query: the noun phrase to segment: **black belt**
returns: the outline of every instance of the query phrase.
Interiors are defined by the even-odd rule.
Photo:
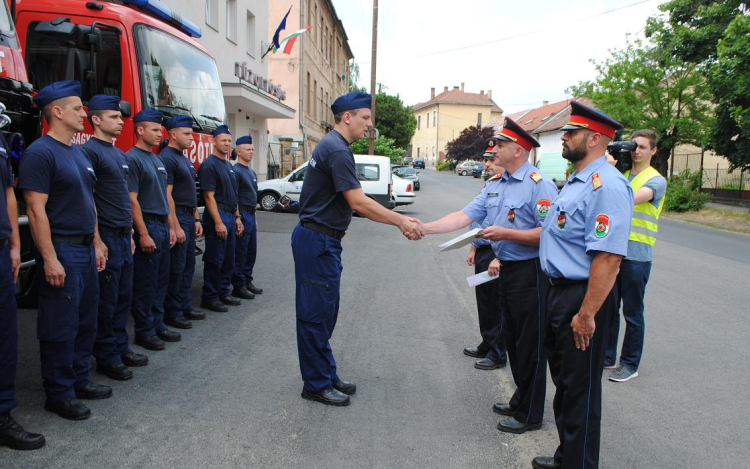
[[[239,205],[239,210],[248,212],[252,214],[255,214],[256,212],[256,207],[254,206],[243,205]]]
[[[118,234],[132,234],[132,226],[130,225],[123,227],[111,227],[103,225],[99,225],[99,232],[106,232]]]
[[[7,238],[3,239],[0,239],[0,249],[1,249],[5,248],[6,244],[7,246],[9,242],[9,239]]]
[[[493,247],[490,245],[481,245],[476,247],[476,250],[486,249],[490,249]]]
[[[58,235],[52,234],[51,238],[53,242],[61,243],[65,243],[87,245],[91,245],[94,240],[94,234],[87,235],[65,236]]]
[[[167,222],[167,216],[165,215],[160,215],[148,213],[143,213],[142,216],[144,221],[152,221]]]
[[[183,205],[176,205],[175,207],[176,211],[185,213],[194,214],[196,207],[185,206]]]
[[[502,266],[513,266],[525,263],[533,262],[537,260],[539,258],[531,258],[531,259],[512,261],[500,260],[500,262]]]
[[[217,203],[217,207],[218,209],[226,211],[226,212],[235,213],[236,209],[236,206],[231,206],[224,204]]]
[[[341,240],[345,235],[347,231],[335,230],[330,228],[324,225],[314,222],[308,221],[300,221],[300,225],[311,230],[316,231],[321,233],[335,238]]]
[[[588,282],[588,279],[578,280],[569,279],[565,278],[556,278],[548,277],[549,284],[553,286],[562,286],[578,284],[584,284]]]

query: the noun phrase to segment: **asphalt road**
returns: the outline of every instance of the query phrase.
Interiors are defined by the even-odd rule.
[[[129,382],[114,382],[95,374],[93,380],[113,385],[115,396],[109,400],[89,402],[94,414],[90,420],[72,423],[44,410],[35,327],[36,311],[20,311],[20,353],[17,385],[20,404],[14,415],[27,429],[44,433],[49,443],[39,452],[19,452],[0,447],[0,467],[19,468],[144,467],[153,468],[474,468],[478,467],[529,468],[532,456],[552,454],[558,441],[551,410],[552,386],[549,382],[544,428],[518,437],[495,430],[499,417],[490,411],[494,401],[510,398],[513,388],[509,370],[478,371],[460,350],[478,342],[475,299],[464,278],[474,272],[465,264],[465,251],[437,253],[436,246],[453,236],[443,235],[411,243],[394,228],[355,218],[345,239],[341,313],[332,342],[342,378],[357,382],[358,391],[348,408],[333,408],[302,400],[294,330],[294,278],[289,236],[298,218],[292,214],[261,213],[256,283],[266,292],[225,314],[212,313],[163,352],[148,352],[151,362]],[[750,405],[747,400],[750,326],[749,290],[750,238],[663,220],[646,299],[647,331],[646,346],[639,378],[623,384],[604,382],[601,468],[699,468],[746,467],[750,452],[746,444]],[[422,187],[415,204],[398,210],[428,221],[460,208],[482,189],[482,180],[421,170]],[[197,303],[202,281],[198,274],[193,291]]]

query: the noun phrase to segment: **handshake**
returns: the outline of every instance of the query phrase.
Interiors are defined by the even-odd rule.
[[[402,216],[401,217],[397,225],[404,236],[410,240],[419,240],[426,236],[427,233],[424,225],[419,219]]]

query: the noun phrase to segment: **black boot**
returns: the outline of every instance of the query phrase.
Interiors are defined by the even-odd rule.
[[[5,446],[19,450],[32,450],[40,448],[45,445],[46,440],[44,436],[40,434],[31,433],[24,430],[12,417],[9,411],[0,415],[0,446]]]

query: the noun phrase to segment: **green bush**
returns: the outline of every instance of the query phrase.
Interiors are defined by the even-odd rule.
[[[437,171],[454,171],[458,163],[457,161],[448,160],[446,161],[441,161],[437,162],[436,167]]]
[[[702,186],[702,172],[691,173],[688,168],[675,177],[674,175],[668,184],[664,206],[667,211],[678,212],[696,211],[701,209],[705,205],[709,198],[708,194],[699,192]]]

